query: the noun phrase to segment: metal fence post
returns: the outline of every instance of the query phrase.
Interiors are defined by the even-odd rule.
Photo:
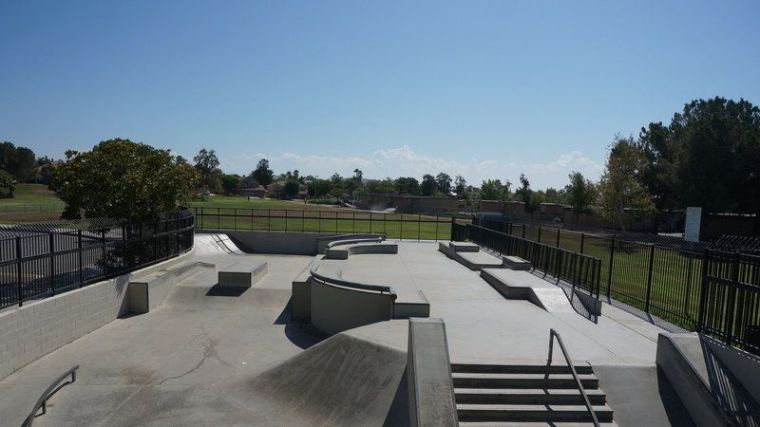
[[[79,287],[82,287],[84,282],[83,277],[83,261],[82,238],[82,230],[80,229],[77,234],[78,261],[78,273]]]
[[[55,295],[55,246],[54,235],[51,231],[49,234],[50,265],[50,289],[51,295]]]
[[[558,226],[557,228],[556,245],[556,247],[560,248],[561,230]]]
[[[538,243],[541,243],[542,231],[542,226],[539,225],[538,229],[537,238]]]
[[[21,237],[17,235],[16,240],[16,257],[17,281],[18,299],[18,303],[19,307],[22,306],[23,300],[22,268],[21,243]]]
[[[729,294],[727,304],[727,312],[725,318],[725,323],[724,328],[726,336],[726,344],[730,346],[733,340],[735,318],[734,318],[737,301],[737,293],[740,285],[739,281],[740,259],[740,255],[738,251],[734,253],[731,274],[731,285],[729,289]]]
[[[648,270],[647,286],[646,291],[645,310],[646,314],[650,312],[651,292],[653,272],[654,255],[655,249],[655,245],[650,245],[650,254]]]
[[[585,253],[584,252],[585,237],[585,233],[581,233],[580,251],[581,254]]]
[[[707,292],[710,284],[709,279],[709,266],[711,259],[711,253],[709,249],[704,252],[702,263],[702,275],[698,313],[698,319],[696,327],[696,331],[699,332],[703,331],[705,318]]]
[[[613,238],[610,240],[611,242],[610,254],[608,271],[607,296],[611,298],[611,289],[613,274],[613,267],[615,248],[615,239]]]

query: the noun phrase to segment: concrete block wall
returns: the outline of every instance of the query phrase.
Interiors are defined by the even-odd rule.
[[[116,319],[126,311],[125,297],[128,283],[133,274],[140,275],[174,263],[188,255],[179,257],[134,273],[99,282],[45,299],[27,303],[20,307],[10,308],[0,311],[0,380],[24,366],[61,347],[99,328]]]

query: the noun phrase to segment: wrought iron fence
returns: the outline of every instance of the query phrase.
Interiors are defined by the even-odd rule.
[[[729,345],[735,345],[756,354],[760,354],[760,256],[712,251],[706,251],[703,272],[704,279],[700,301],[701,308],[697,330],[701,332],[717,337]]]
[[[701,274],[706,243],[677,242],[673,241],[654,243],[636,242],[566,230],[556,227],[547,227],[524,224],[516,224],[485,217],[476,217],[472,221],[485,227],[502,231],[507,234],[596,257],[601,260],[601,270],[602,292],[610,297],[662,318],[687,329],[696,329],[699,313],[699,299],[702,279]]]
[[[44,298],[153,264],[180,254],[192,248],[194,232],[194,219],[189,211],[182,211],[152,222],[123,222],[112,220],[59,221],[53,223],[7,226],[0,229],[0,308],[16,305],[20,306],[26,301]]]
[[[449,240],[451,233],[451,225],[452,217],[435,215],[391,213],[335,209],[327,210],[226,208],[211,208],[195,207],[193,211],[196,221],[196,229],[202,230],[268,231],[289,232],[344,233],[383,233],[389,238],[424,240]]]
[[[534,268],[557,279],[566,281],[575,287],[579,287],[589,292],[592,297],[598,298],[600,294],[601,259],[541,243],[476,225],[453,223],[452,228],[452,240],[462,241],[469,240],[496,251],[503,255],[509,255],[518,256],[531,262]]]

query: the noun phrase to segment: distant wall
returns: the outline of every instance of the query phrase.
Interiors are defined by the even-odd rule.
[[[755,236],[760,236],[760,220],[754,216],[726,215],[708,215],[703,221],[700,239],[714,239],[724,235]]]
[[[322,246],[331,240],[345,238],[347,234],[325,234],[305,232],[280,232],[258,231],[239,231],[221,230],[218,232],[227,234],[240,249],[246,252],[257,253],[299,255],[314,255],[318,254]],[[353,234],[350,236],[361,237],[370,237],[379,236],[379,234]],[[212,230],[203,230],[208,233]]]
[[[21,307],[9,308],[0,312],[0,379],[51,352],[109,323],[128,311],[125,299],[127,292],[127,285],[134,275],[147,274],[156,269],[163,268],[183,260],[193,252],[189,252],[183,255],[148,268],[89,285],[48,298],[25,304]]]
[[[467,209],[466,201],[448,197],[415,196],[401,195],[377,194],[372,194],[364,197],[356,204],[363,209],[377,209],[396,208],[399,213],[425,213],[429,214],[442,213],[455,213]]]

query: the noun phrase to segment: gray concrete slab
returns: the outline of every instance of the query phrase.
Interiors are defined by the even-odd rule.
[[[278,425],[290,423],[333,424],[332,415],[360,411],[347,397],[327,413],[299,412],[302,405],[312,411],[307,398],[278,400],[275,405],[292,408],[293,414],[268,411],[262,404],[272,397],[261,398],[261,390],[251,385],[265,372],[276,369],[324,338],[311,328],[288,318],[292,283],[313,258],[309,256],[242,255],[215,250],[196,254],[193,259],[213,263],[220,269],[239,261],[267,261],[270,273],[255,286],[235,295],[213,293],[214,273],[194,275],[174,288],[163,306],[147,314],[117,320],[26,366],[0,383],[0,410],[4,425],[19,425],[40,393],[53,378],[76,363],[81,366],[77,383],[64,388],[51,400],[48,415],[38,418],[34,425],[97,425],[101,426],[154,425]],[[342,271],[344,277],[370,283],[385,283],[410,291],[422,290],[430,304],[430,315],[445,320],[452,360],[505,362],[510,360],[543,361],[547,353],[549,327],[558,329],[575,361],[590,361],[596,366],[654,366],[656,340],[655,327],[621,310],[609,311],[595,324],[573,313],[549,313],[526,301],[507,301],[474,272],[437,251],[435,243],[400,242],[398,255],[368,254],[347,259],[326,261]],[[377,352],[387,355],[385,348],[395,349],[405,360],[408,328],[407,320],[391,320],[350,330],[343,334],[372,343]],[[357,381],[366,386],[384,374],[376,372],[362,376],[368,364],[345,370],[340,376],[319,372],[300,383],[288,383],[282,387],[303,390],[309,396],[318,396],[325,381],[333,381],[330,390],[345,382]],[[377,395],[379,400],[368,403],[374,420],[400,400],[391,393],[400,379],[394,374],[387,377],[386,388],[363,387],[362,397]],[[373,424],[369,419],[345,417],[359,424]]]

